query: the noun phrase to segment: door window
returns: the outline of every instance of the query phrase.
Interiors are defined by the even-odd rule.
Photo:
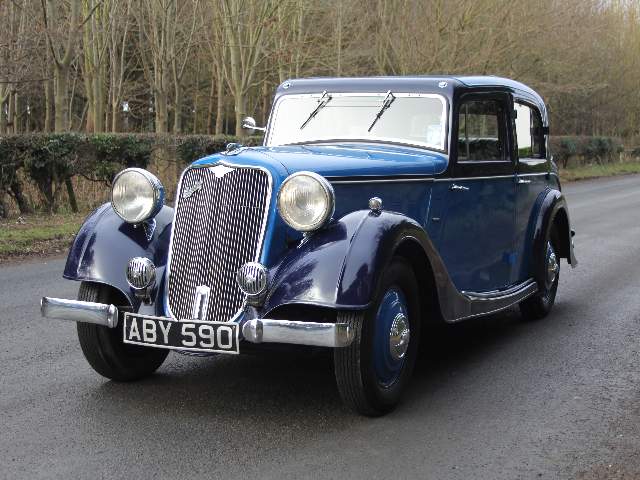
[[[516,114],[515,125],[519,158],[544,158],[544,140],[541,117],[538,110],[522,103],[515,103],[515,110]]]
[[[459,109],[458,138],[458,161],[505,161],[505,131],[503,127],[504,109],[501,101],[493,99],[473,100],[464,102]]]

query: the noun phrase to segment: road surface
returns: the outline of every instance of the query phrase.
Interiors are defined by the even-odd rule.
[[[342,406],[336,390],[329,357],[257,356],[194,358],[173,354],[154,377],[138,383],[120,385],[97,376],[85,362],[77,342],[74,324],[40,319],[38,304],[41,295],[75,298],[77,284],[60,279],[64,260],[43,260],[0,268],[0,478],[194,479],[199,478],[422,478],[441,479],[588,478],[640,478],[640,176],[575,183],[566,187],[580,268],[572,270],[563,262],[557,303],[549,319],[527,324],[513,311],[431,332],[411,387],[399,409],[384,418],[372,419],[356,416]]]

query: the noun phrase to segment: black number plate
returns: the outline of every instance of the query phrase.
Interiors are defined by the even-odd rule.
[[[167,318],[125,313],[123,327],[123,341],[127,343],[167,349],[239,354],[238,324],[230,322],[203,322],[190,320],[178,321]]]

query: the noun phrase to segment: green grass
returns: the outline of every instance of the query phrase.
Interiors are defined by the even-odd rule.
[[[603,177],[631,174],[636,174],[640,173],[640,160],[601,165],[595,164],[576,167],[572,167],[564,169],[560,169],[560,176],[561,180],[567,182]]]
[[[21,217],[17,219],[0,220],[0,261],[7,258],[31,255],[45,255],[65,252],[78,230],[85,216],[84,214],[53,214],[51,215],[32,215]]]

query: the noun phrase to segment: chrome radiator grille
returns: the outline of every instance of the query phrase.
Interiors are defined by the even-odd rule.
[[[229,167],[219,165],[210,167],[194,167],[186,171],[176,196],[176,216],[174,220],[168,270],[168,301],[170,312],[177,319],[192,319],[197,286],[210,287],[208,306],[204,320],[211,321],[230,321],[243,305],[244,295],[236,284],[235,275],[240,266],[247,262],[258,260],[261,250],[271,193],[271,180],[269,174],[260,169],[245,167]]]

